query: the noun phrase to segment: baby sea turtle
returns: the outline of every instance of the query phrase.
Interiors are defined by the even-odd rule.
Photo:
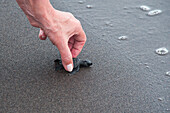
[[[78,58],[73,58],[73,63],[74,67],[72,72],[68,72],[71,74],[74,74],[79,71],[80,67],[90,67],[92,64],[93,63],[89,60],[82,60]],[[61,59],[57,59],[53,62],[55,62],[55,67],[56,71],[63,69],[65,68],[63,67]]]

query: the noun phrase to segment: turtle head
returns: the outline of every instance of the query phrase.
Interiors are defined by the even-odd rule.
[[[92,65],[92,62],[89,60],[85,60],[81,62],[81,66],[88,67]]]

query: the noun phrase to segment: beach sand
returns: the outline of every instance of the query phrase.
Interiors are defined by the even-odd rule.
[[[82,68],[75,75],[69,76],[66,71],[56,72],[54,66],[54,60],[60,57],[59,53],[55,46],[51,44],[50,40],[43,41],[38,38],[39,29],[31,27],[31,26],[23,13],[15,1],[3,0],[0,3],[0,27],[0,65],[0,113],[11,112],[29,112],[33,113],[36,112],[45,113],[49,112],[66,113],[90,113],[118,113],[153,112],[166,113],[170,112],[170,77],[165,75],[166,71],[170,71],[170,54],[168,54],[161,56],[155,53],[155,50],[161,47],[165,47],[170,51],[170,0],[141,0],[100,0],[87,0],[80,4],[78,0],[51,0],[53,6],[59,10],[71,12],[80,20],[87,36],[87,41],[79,57],[79,58],[92,60],[93,64],[91,68]],[[142,5],[150,6],[151,10],[158,9],[162,10],[162,13],[154,16],[147,16],[148,11],[142,11],[139,7]],[[127,40],[117,40],[121,36],[127,36]],[[92,8],[87,8],[87,5],[92,5]]]

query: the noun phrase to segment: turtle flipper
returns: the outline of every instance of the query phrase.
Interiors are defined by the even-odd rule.
[[[74,68],[72,72],[69,73],[72,75],[79,71],[80,67],[81,66],[76,66],[78,67]]]
[[[81,60],[80,62],[80,66],[83,67],[90,67],[92,64],[93,63],[89,60]]]
[[[57,59],[53,62],[55,62],[55,69],[56,71],[60,70],[64,68],[62,64],[62,61],[59,59]]]
[[[92,62],[88,60],[81,60],[78,58],[73,58],[73,63],[74,67],[72,72],[69,72],[71,75],[74,74],[80,70],[80,67],[88,67],[92,65]],[[59,59],[57,59],[53,62],[55,62],[55,67],[56,71],[63,69],[64,69],[63,64],[62,66],[62,61]]]
[[[57,71],[65,68],[62,66],[55,66],[55,70]]]

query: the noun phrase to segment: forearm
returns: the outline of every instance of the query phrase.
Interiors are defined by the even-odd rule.
[[[49,18],[47,17],[51,16],[49,15],[50,13],[53,9],[52,5],[51,5],[49,0],[16,0],[21,9],[23,10],[27,17],[30,22],[30,23],[32,26],[41,28],[45,25],[42,24],[46,24],[47,21],[51,21],[47,19]]]

